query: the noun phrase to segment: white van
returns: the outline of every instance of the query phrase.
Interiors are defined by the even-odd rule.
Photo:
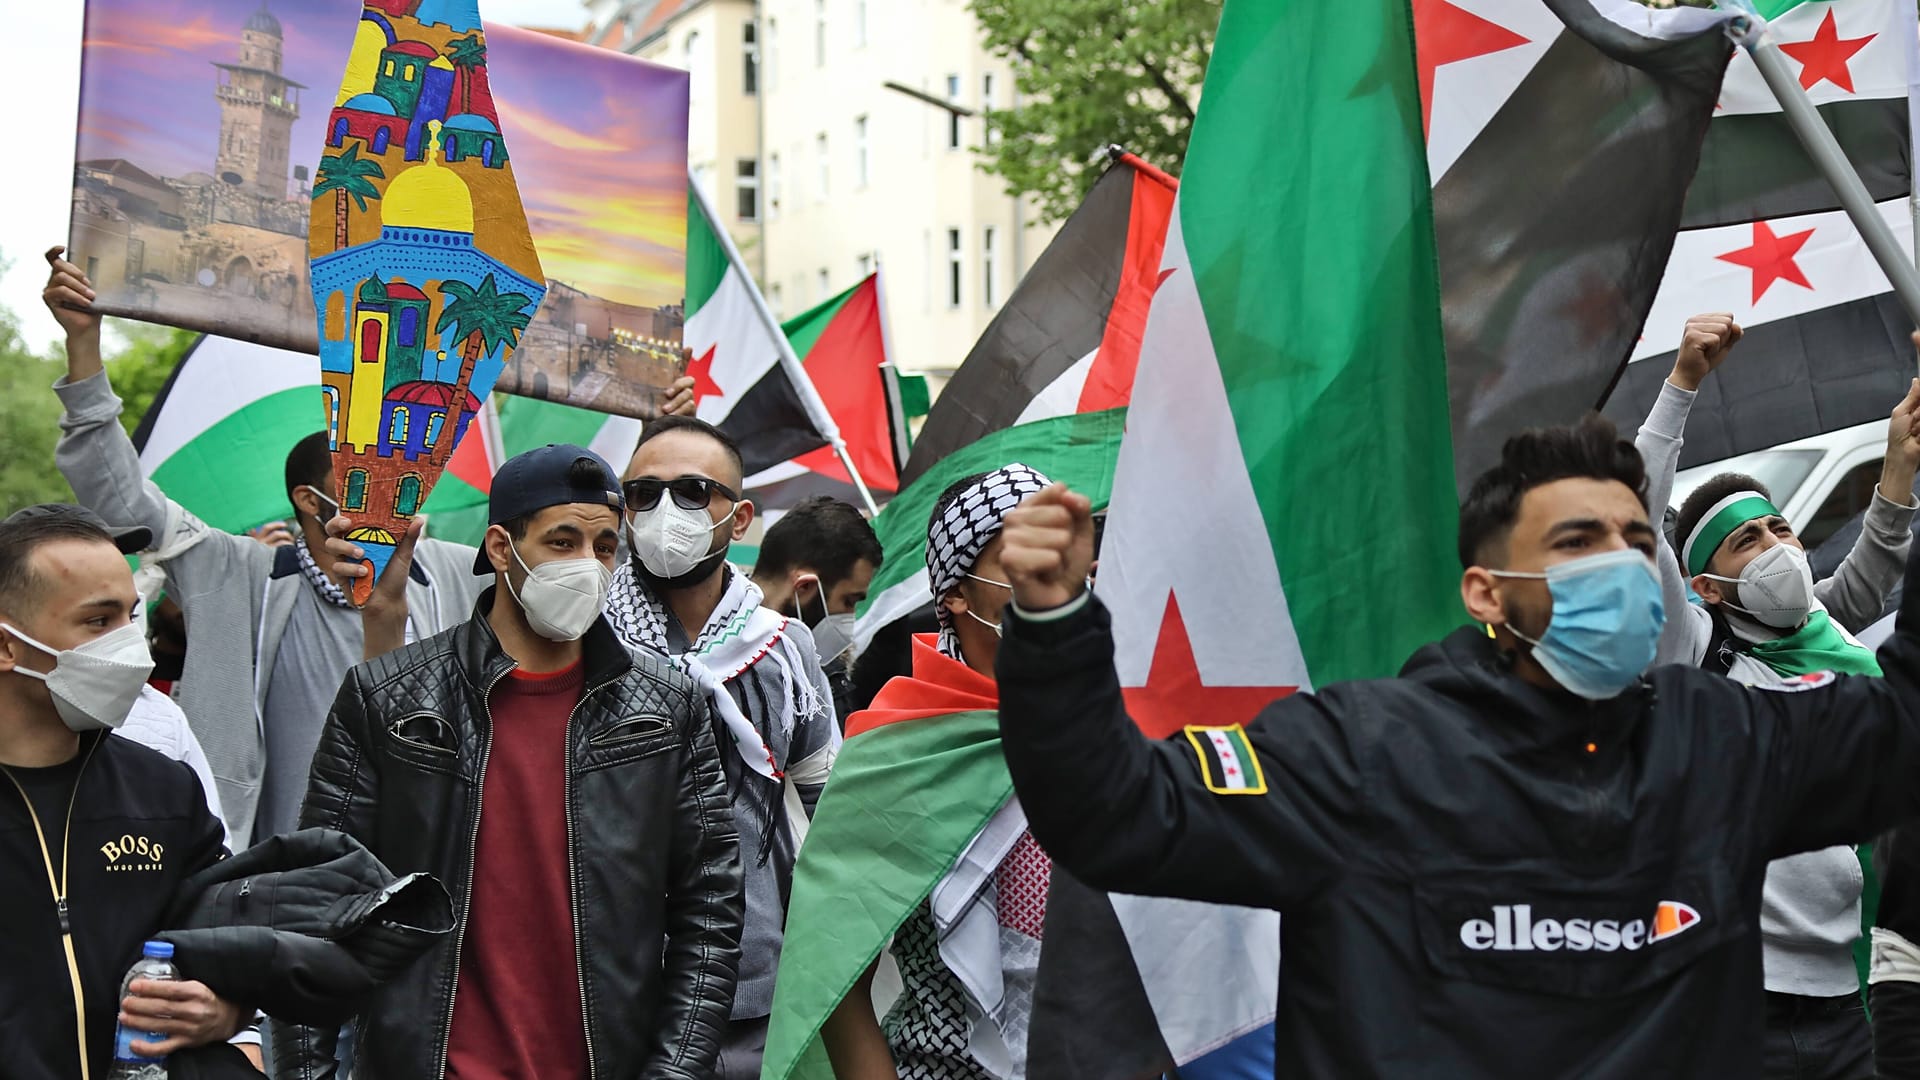
[[[1810,553],[1866,508],[1878,483],[1887,443],[1887,420],[1878,420],[1683,470],[1676,474],[1671,503],[1677,509],[1692,490],[1713,476],[1727,472],[1747,474],[1761,481]]]

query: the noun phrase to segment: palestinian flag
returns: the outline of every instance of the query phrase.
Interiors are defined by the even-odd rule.
[[[783,323],[781,328],[838,427],[859,472],[875,499],[883,501],[897,491],[899,466],[895,455],[888,392],[881,366],[887,362],[883,295],[878,271],[845,292]],[[827,495],[859,506],[861,496],[833,449],[824,446],[759,472],[748,483],[758,507],[783,510],[810,496]]]
[[[1133,155],[1116,153],[1114,162],[1034,264],[942,392],[930,413],[902,474],[902,494],[873,522],[886,554],[858,619],[856,647],[863,650],[881,628],[933,602],[923,561],[927,520],[937,496],[954,480],[1019,460],[1081,491],[1104,492],[1110,483],[1149,307],[1156,286],[1175,189],[1173,180]]]
[[[694,378],[697,416],[723,429],[741,445],[749,489],[818,476],[826,483],[852,483],[830,447],[841,415],[851,422],[840,434],[868,486],[893,491],[895,470],[881,368],[886,356],[877,275],[787,324],[803,340],[789,344],[727,236],[714,221],[699,190],[690,186],[685,342],[692,356],[686,372]],[[816,378],[835,391],[835,403],[824,402]],[[810,493],[802,483],[791,489],[801,497]]]
[[[820,800],[796,866],[762,1074],[763,1080],[832,1080],[833,1074],[819,1037],[821,1026],[888,942],[1013,793],[1000,745],[994,680],[940,654],[929,636],[914,640],[913,676],[890,681],[868,710],[851,716],[832,778]]]
[[[1741,51],[1730,66],[1665,278],[1605,412],[1628,431],[1642,423],[1671,367],[1686,317],[1702,311],[1732,311],[1747,333],[1731,360],[1703,385],[1689,418],[1681,465],[1695,465],[1886,416],[1905,393],[1913,368],[1909,318],[1896,302],[1888,282],[1785,120],[1748,56]],[[1762,1],[1772,34],[1850,159],[1895,235],[1912,251],[1912,95],[1920,76],[1915,6],[1905,0]]]
[[[1390,675],[1411,650],[1457,626],[1456,468],[1469,475],[1514,427],[1577,415],[1598,398],[1623,353],[1602,346],[1573,357],[1558,345],[1580,312],[1556,306],[1565,266],[1604,279],[1629,303],[1650,303],[1654,278],[1642,279],[1642,251],[1673,231],[1727,50],[1712,13],[1611,8],[1632,30],[1592,3],[1353,0],[1334,19],[1305,1],[1227,0],[1148,322],[1102,550],[1098,592],[1114,612],[1115,664],[1131,715],[1151,737],[1242,724],[1280,695],[1341,680]],[[1281,927],[1274,913],[1092,892],[1056,873],[1049,911],[1062,913],[1043,950],[1029,1053],[1029,1074],[1131,1077],[1231,1067],[1211,1053],[1270,1051]],[[1394,566],[1395,603],[1356,606],[1350,583]],[[1228,787],[1241,764],[1231,732],[1202,730]],[[1354,544],[1353,526],[1387,506],[1401,525]],[[1538,363],[1538,336],[1557,342],[1552,366]],[[1625,175],[1645,179],[1650,190],[1615,193]],[[1530,365],[1520,363],[1522,338],[1537,342]]]
[[[182,357],[133,434],[144,474],[168,496],[214,529],[237,533],[290,517],[284,469],[286,456],[298,440],[322,429],[324,417],[318,403],[319,378],[312,356],[216,336],[202,336]]]
[[[320,430],[321,412],[315,405],[318,383],[311,356],[211,335],[201,337],[178,363],[133,435],[145,475],[173,500],[214,528],[235,533],[292,516],[285,494],[285,456],[300,438]],[[640,421],[596,413],[536,399],[510,398],[500,402],[496,415],[491,397],[423,508],[435,538],[477,545],[486,527],[486,506],[492,474],[507,456],[552,442],[574,442],[591,447],[621,469],[639,436]]]
[[[1158,277],[1166,227],[1175,192],[1175,181],[1133,155],[1116,153],[1112,164],[1027,273],[936,400],[902,473],[903,484],[916,480],[953,452],[991,433],[1021,423],[1124,406],[1129,402],[1148,308]]]

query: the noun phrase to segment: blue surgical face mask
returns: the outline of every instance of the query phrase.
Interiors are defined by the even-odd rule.
[[[1563,562],[1542,573],[1491,571],[1496,577],[1546,580],[1553,604],[1551,620],[1541,638],[1535,641],[1508,624],[1514,635],[1532,646],[1534,659],[1565,689],[1588,700],[1610,700],[1632,685],[1653,661],[1665,618],[1659,582],[1651,560],[1642,552],[1632,548]]]

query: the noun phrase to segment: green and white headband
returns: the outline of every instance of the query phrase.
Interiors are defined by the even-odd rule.
[[[1743,490],[1728,495],[1717,502],[1704,514],[1686,539],[1682,552],[1682,558],[1690,577],[1703,573],[1714,552],[1736,530],[1748,522],[1760,518],[1782,515],[1766,496],[1751,490]]]

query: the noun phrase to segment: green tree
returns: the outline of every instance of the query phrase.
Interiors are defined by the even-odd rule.
[[[111,318],[108,322],[110,334],[124,339],[126,344],[104,361],[112,385],[124,404],[121,421],[131,435],[181,360],[200,336],[192,332],[167,326]]]
[[[447,58],[456,67],[461,83],[462,113],[470,113],[472,86],[476,71],[486,64],[486,48],[479,34],[473,33],[453,41],[447,51]]]
[[[73,500],[72,492],[54,465],[54,448],[59,435],[58,420],[63,409],[49,387],[66,371],[62,360],[40,355],[28,346],[19,331],[19,321],[11,311],[0,307],[0,517],[34,503]]]
[[[367,211],[367,199],[380,199],[380,193],[371,183],[372,178],[385,179],[383,167],[377,160],[359,158],[359,147],[356,143],[341,153],[323,156],[317,168],[311,198],[316,201],[328,194],[334,195],[335,251],[348,247],[348,197],[352,196],[361,212]]]
[[[462,363],[439,437],[434,441],[430,462],[443,467],[454,450],[460,415],[464,408],[478,360],[501,346],[513,346],[531,319],[523,310],[533,299],[521,293],[499,293],[493,275],[487,274],[478,289],[457,280],[443,282],[439,291],[448,298],[434,331],[444,334],[453,327],[452,340],[463,340]]]
[[[1011,66],[1020,100],[1010,108],[991,110],[985,119],[996,135],[977,148],[984,170],[1004,178],[1009,194],[1034,196],[1046,220],[1061,221],[1077,207],[1105,167],[1099,151],[1115,143],[1176,176],[1183,161],[1222,0],[971,0],[971,7],[984,30],[986,48]]]

